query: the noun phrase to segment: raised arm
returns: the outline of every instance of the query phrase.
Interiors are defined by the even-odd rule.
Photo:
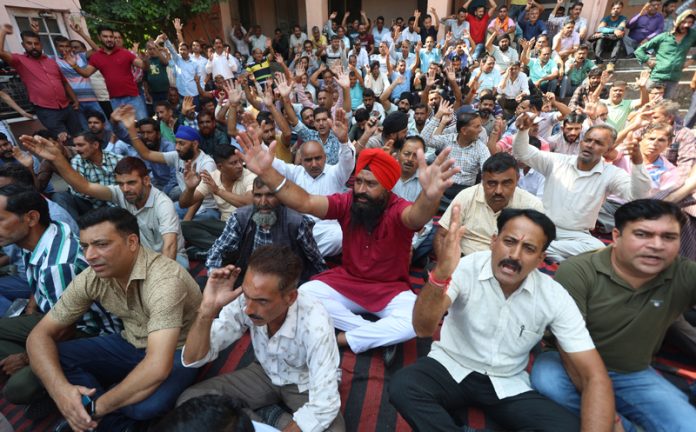
[[[174,27],[176,31],[177,39],[179,43],[180,44],[185,43],[185,40],[183,34],[183,25],[181,22],[180,18],[175,18],[172,22]]]
[[[0,29],[0,57],[5,63],[10,64],[12,63],[12,53],[4,50],[5,43],[5,39],[7,34],[13,34],[13,26],[9,24],[4,24]]]
[[[103,201],[111,201],[112,197],[111,190],[107,187],[97,183],[90,183],[87,179],[77,172],[71,167],[70,163],[65,157],[61,148],[56,144],[46,139],[39,136],[32,137],[27,135],[22,135],[20,140],[27,150],[39,157],[52,162],[54,167],[65,181],[76,191]]]
[[[404,210],[401,215],[401,219],[405,226],[413,230],[420,230],[435,214],[439,206],[440,200],[445,190],[452,185],[453,181],[452,176],[460,170],[456,167],[454,159],[447,159],[452,149],[448,147],[442,151],[431,165],[427,165],[423,150],[418,149],[419,173],[418,180],[422,187],[422,190],[415,202]]]
[[[129,105],[124,105],[114,110],[111,116],[113,121],[121,122],[123,126],[127,129],[132,145],[141,157],[145,160],[157,163],[166,163],[163,153],[158,151],[153,151],[147,148],[138,135],[135,126],[135,109]]]
[[[262,147],[258,137],[254,134],[250,135],[244,132],[237,136],[237,140],[242,147],[243,153],[238,153],[246,164],[247,168],[259,176],[274,192],[276,197],[286,206],[301,213],[307,213],[320,218],[324,218],[328,210],[328,197],[320,195],[310,195],[303,189],[284,177],[272,167],[275,151],[276,143],[272,143],[267,150]]]
[[[294,108],[290,99],[290,94],[292,91],[291,81],[286,80],[285,76],[281,75],[277,75],[275,81],[277,87],[281,96],[283,103],[285,115],[290,126],[293,127],[297,125],[299,121],[295,112]]]
[[[451,221],[446,233],[441,239],[442,246],[437,249],[437,264],[430,274],[430,278],[421,291],[416,301],[412,315],[414,329],[418,337],[432,337],[444,315],[452,302],[447,293],[447,283],[441,283],[450,279],[461,258],[461,240],[466,230],[461,225],[461,210],[459,205],[455,204],[452,210]]]
[[[90,36],[88,33],[84,31],[79,23],[73,22],[72,21],[69,23],[71,30],[72,30],[85,40],[86,43],[90,46],[91,50],[86,53],[89,55],[94,51],[96,51],[100,48],[98,46]]]
[[[80,67],[77,63],[77,58],[72,54],[68,54],[64,56],[64,60],[79,74],[84,77],[88,78],[98,70],[94,65],[87,64],[85,68]]]

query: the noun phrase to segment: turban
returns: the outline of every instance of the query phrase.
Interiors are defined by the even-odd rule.
[[[183,126],[179,126],[175,135],[176,138],[185,140],[190,141],[196,141],[200,142],[200,136],[198,132],[193,127]]]
[[[398,162],[391,156],[379,147],[378,149],[367,149],[362,151],[359,156],[356,166],[356,175],[360,173],[365,167],[369,166],[370,171],[372,172],[379,183],[387,190],[391,190],[399,179],[401,174],[401,168]]]
[[[382,124],[383,128],[383,132],[382,132],[384,136],[404,130],[406,130],[408,126],[408,115],[400,111],[396,111],[387,115]]]

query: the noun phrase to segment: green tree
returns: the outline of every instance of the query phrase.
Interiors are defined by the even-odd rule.
[[[82,0],[81,4],[85,13],[89,29],[92,35],[96,37],[96,29],[101,25],[108,25],[122,32],[127,42],[143,42],[148,39],[154,39],[162,30],[174,38],[174,29],[171,21],[176,17],[181,18],[184,23],[196,15],[208,12],[218,0],[168,0],[162,1],[148,0]]]

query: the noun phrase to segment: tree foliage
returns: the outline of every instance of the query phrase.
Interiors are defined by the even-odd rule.
[[[150,38],[154,38],[163,31],[173,35],[174,31],[172,21],[176,17],[181,18],[184,23],[197,14],[209,11],[218,0],[81,0],[90,32],[95,36],[97,27],[107,25],[122,32],[126,40],[130,42],[142,42]]]

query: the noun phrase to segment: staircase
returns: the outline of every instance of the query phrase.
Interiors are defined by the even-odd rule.
[[[626,99],[637,99],[640,97],[638,88],[635,83],[641,72],[646,67],[641,65],[634,57],[629,59],[619,59],[616,64],[612,81],[620,80],[628,83],[625,96]],[[696,71],[696,64],[683,69],[678,88],[672,100],[680,104],[682,116],[686,114],[690,104],[693,91],[691,90],[689,85],[693,76]]]

